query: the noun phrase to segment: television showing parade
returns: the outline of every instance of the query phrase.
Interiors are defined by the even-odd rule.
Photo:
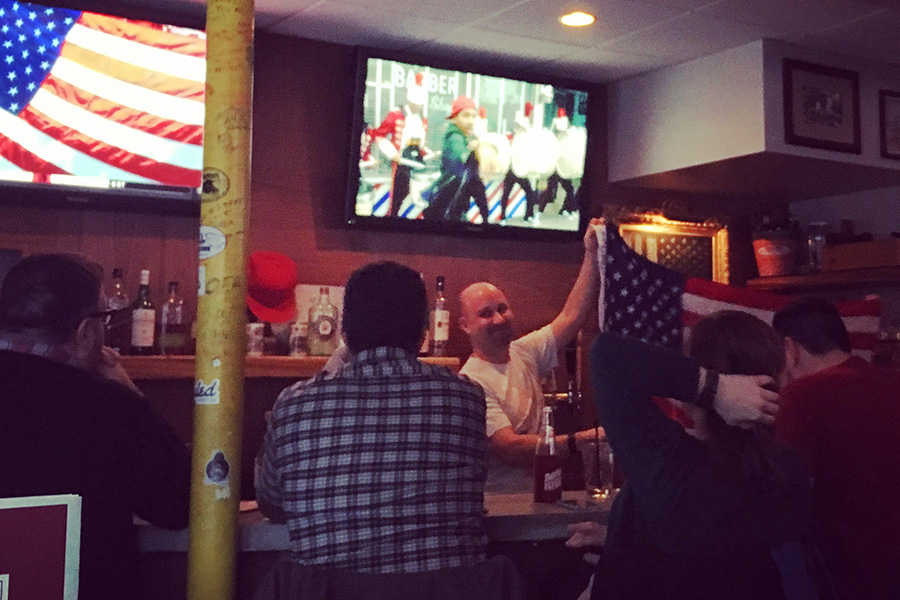
[[[579,228],[581,187],[587,142],[586,119],[588,94],[584,91],[472,73],[419,66],[369,57],[363,102],[363,122],[360,134],[359,183],[355,203],[355,216],[484,224],[575,232]]]

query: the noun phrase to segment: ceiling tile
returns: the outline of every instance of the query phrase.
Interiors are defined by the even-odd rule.
[[[764,27],[774,32],[792,34],[807,34],[835,26],[883,10],[871,6],[849,1],[793,0],[780,0],[776,2],[769,0],[725,0],[699,9],[695,13],[705,17]]]
[[[693,10],[703,6],[717,4],[723,0],[641,0],[644,2],[677,9],[682,10]]]
[[[576,46],[591,47],[605,41],[614,39],[635,29],[644,28],[677,15],[679,11],[669,8],[632,0],[587,0],[576,5],[584,10],[586,6],[598,19],[593,25],[582,28],[570,28],[560,25],[558,20],[561,15],[576,6],[542,0],[530,0],[483,22],[480,28],[503,33],[510,33],[526,38],[558,42]]]
[[[877,60],[896,63],[900,60],[900,10],[885,10],[878,14],[820,32],[816,33],[814,37],[833,42],[856,51],[863,50],[868,54],[873,54]]]
[[[548,61],[571,53],[581,47],[548,41],[530,39],[507,33],[500,33],[477,28],[457,28],[435,38],[435,42],[440,44],[495,53],[520,56],[524,58]]]
[[[507,10],[517,4],[526,2],[529,0],[455,0],[451,2],[443,0],[339,0],[343,3],[355,6],[364,14],[373,9],[379,12],[387,12],[435,21],[457,25],[475,23],[482,19]],[[265,5],[273,0],[262,0],[259,4]],[[334,0],[323,0],[324,4],[330,3]],[[292,0],[279,0],[277,1],[290,3]]]
[[[692,13],[617,40],[612,43],[603,45],[604,49],[630,54],[654,56],[668,59],[671,64],[706,55],[712,54],[766,37],[775,37],[770,31],[758,27],[705,18]]]
[[[320,0],[263,0],[256,3],[257,14],[256,15],[256,28],[264,30],[271,30],[277,24],[317,4]]]
[[[641,56],[610,51],[598,48],[582,50],[553,62],[549,65],[554,72],[566,77],[574,79],[603,83],[633,76],[669,64],[667,60],[657,57]]]
[[[346,44],[392,49],[402,49],[436,37],[446,31],[446,24],[372,8],[362,12],[358,6],[341,2],[328,1],[318,3],[301,13],[280,21],[268,28],[272,32]]]

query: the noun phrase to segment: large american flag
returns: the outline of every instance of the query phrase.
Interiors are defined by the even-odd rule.
[[[201,179],[206,40],[202,32],[66,9],[0,0],[0,108],[0,178],[46,182],[59,175],[75,175],[103,180],[198,187]]]
[[[702,279],[685,278],[677,272],[655,263],[633,251],[619,234],[617,225],[608,222],[600,233],[599,263],[601,271],[600,326],[602,330],[616,332],[626,336],[677,349],[681,348],[682,332],[706,315],[722,310],[741,310],[752,314],[771,325],[773,314],[796,298],[789,296],[776,295],[754,290],[734,287]],[[850,334],[853,353],[871,359],[877,335],[881,305],[877,298],[835,303]]]

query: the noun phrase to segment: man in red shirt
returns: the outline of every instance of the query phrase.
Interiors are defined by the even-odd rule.
[[[858,357],[851,356],[849,336],[837,309],[825,300],[810,298],[797,301],[777,312],[772,325],[784,338],[790,384],[783,388],[776,426],[777,437],[798,451],[813,475],[817,526],[835,582],[845,597],[870,600],[893,598],[900,594],[900,370],[875,366]]]

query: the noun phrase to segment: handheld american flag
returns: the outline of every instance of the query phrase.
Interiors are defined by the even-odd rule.
[[[58,175],[70,175],[101,180],[199,187],[201,177],[206,41],[202,32],[78,11],[0,0],[0,81],[0,178],[46,182]]]
[[[706,315],[722,310],[739,310],[753,314],[767,323],[771,323],[773,314],[796,298],[734,287],[701,279],[689,279],[634,252],[621,237],[616,224],[608,223],[599,234],[599,264],[601,280],[599,308],[601,330],[608,331],[677,349],[681,348],[683,327],[689,327]],[[850,334],[853,353],[871,359],[878,329],[881,306],[879,298],[835,303]]]

